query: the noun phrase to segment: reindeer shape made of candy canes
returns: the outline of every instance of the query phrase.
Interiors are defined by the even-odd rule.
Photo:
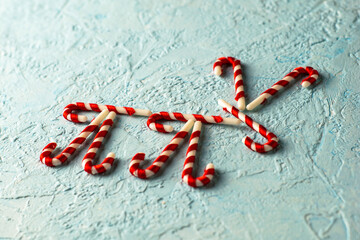
[[[182,174],[183,181],[192,187],[199,187],[204,186],[210,183],[215,173],[214,164],[208,163],[202,176],[198,177],[193,177],[193,169],[197,151],[201,131],[202,123],[213,124],[238,125],[242,122],[266,138],[267,142],[263,144],[255,142],[247,136],[243,139],[243,143],[251,150],[260,153],[265,153],[275,149],[278,145],[278,140],[277,136],[239,110],[252,110],[259,105],[263,104],[272,96],[302,74],[306,74],[309,76],[302,80],[302,86],[306,88],[315,82],[318,77],[318,71],[310,67],[299,67],[290,72],[281,80],[277,82],[270,88],[265,91],[257,98],[246,106],[242,75],[241,64],[240,60],[230,57],[222,57],[217,59],[213,66],[213,71],[215,75],[221,75],[225,65],[232,65],[234,74],[235,92],[235,98],[238,108],[233,106],[221,99],[217,102],[227,112],[232,114],[235,118],[224,118],[220,116],[207,116],[196,114],[185,114],[177,112],[163,112],[153,113],[149,110],[143,109],[137,109],[130,107],[121,107],[78,102],[67,105],[64,109],[63,114],[64,118],[75,123],[87,122],[86,116],[76,114],[72,111],[91,111],[100,112],[100,114],[90,122],[78,136],[57,156],[51,158],[51,154],[56,147],[56,143],[49,143],[42,151],[40,155],[40,161],[47,166],[53,167],[61,165],[67,161],[74,153],[97,128],[102,123],[100,128],[82,161],[82,165],[85,171],[90,174],[97,174],[106,172],[110,170],[113,164],[115,158],[115,154],[110,152],[100,164],[93,165],[96,154],[113,123],[117,114],[140,116],[148,117],[147,124],[148,128],[155,131],[166,133],[172,132],[173,128],[169,125],[164,125],[158,122],[160,120],[169,120],[186,122],[179,132],[178,132],[151,165],[144,169],[140,167],[141,163],[145,158],[145,153],[137,153],[130,162],[129,169],[130,173],[134,176],[142,179],[146,179],[155,175],[162,167],[176,149],[180,146],[191,129],[193,129],[190,139]]]

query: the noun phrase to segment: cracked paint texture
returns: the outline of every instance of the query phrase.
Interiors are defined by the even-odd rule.
[[[360,131],[360,86],[360,12],[358,0],[348,1],[261,1],[125,1],[95,0],[86,1],[0,0],[0,239],[45,239],[253,239],[360,239]],[[235,105],[232,74],[229,68],[223,78],[216,77],[211,73],[213,61],[222,56],[232,56],[242,59],[245,91],[248,103],[295,67],[309,65],[317,69],[322,77],[311,89],[302,89],[299,82],[294,83],[264,106],[247,114],[279,136],[280,147],[268,154],[253,153],[240,142],[246,134],[262,142],[260,135],[243,125],[235,127],[216,125],[204,125],[199,148],[197,174],[211,161],[217,170],[213,185],[203,189],[193,189],[182,183],[181,174],[187,143],[172,157],[158,176],[149,180],[141,180],[129,175],[128,164],[133,155],[141,151],[146,153],[148,160],[154,159],[175,133],[163,134],[148,130],[142,117],[118,116],[99,157],[103,159],[110,150],[116,153],[116,166],[110,174],[92,177],[82,170],[81,161],[91,141],[86,143],[65,166],[50,169],[39,162],[39,153],[48,142],[55,141],[62,150],[86,125],[67,122],[62,116],[62,109],[71,102],[81,101],[149,109],[153,111],[172,111],[227,116],[217,104],[219,97]],[[183,123],[173,122],[174,129],[179,130]],[[96,113],[87,113],[92,118]]]

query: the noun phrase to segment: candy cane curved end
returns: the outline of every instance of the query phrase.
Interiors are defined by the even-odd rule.
[[[213,70],[214,74],[219,76],[222,74],[224,65],[232,65],[233,70],[234,74],[235,94],[235,101],[237,101],[237,105],[240,110],[244,110],[246,106],[245,99],[245,94],[243,84],[241,62],[240,60],[233,57],[219,57],[215,62],[213,66]]]
[[[134,176],[142,179],[146,179],[151,177],[155,175],[161,168],[168,159],[177,148],[181,144],[191,128],[195,122],[192,120],[188,120],[182,128],[173,138],[169,144],[165,147],[161,153],[153,162],[150,166],[145,169],[140,169],[140,164],[145,158],[145,153],[139,153],[135,154],[131,161],[129,165],[129,169],[130,173]]]
[[[53,143],[50,143],[44,147],[41,154],[40,155],[40,161],[47,166],[51,167],[56,166],[62,165],[61,164],[61,163],[58,159],[50,157],[51,153],[56,149],[57,145],[55,142],[51,142]]]
[[[105,109],[94,119],[93,119],[89,125],[85,127],[78,137],[75,138],[60,154],[55,157],[51,157],[51,154],[55,149],[57,145],[55,142],[50,143],[45,146],[40,155],[40,161],[47,166],[52,167],[62,165],[77,149],[86,139],[97,127],[106,116],[108,115],[109,111]]]
[[[88,161],[83,161],[82,165],[85,171],[88,173],[93,175],[103,173],[109,171],[111,168],[115,159],[115,153],[111,152],[110,151],[106,157],[100,164],[94,165],[88,165]]]
[[[196,178],[192,175],[194,163],[195,161],[198,144],[201,132],[201,126],[202,126],[201,122],[197,121],[193,127],[193,131],[190,137],[189,144],[187,151],[183,169],[182,176],[183,181],[189,185],[190,186],[195,188],[204,186],[210,183],[212,179],[215,172],[214,165],[211,163],[207,164],[207,165],[202,176]]]
[[[182,180],[190,186],[195,188],[198,187],[202,187],[210,183],[212,180],[215,173],[215,169],[213,164],[212,163],[208,163],[206,167],[202,176],[196,178],[189,174],[182,177]]]
[[[256,152],[263,153],[269,152],[270,151],[274,149],[278,146],[278,141],[279,141],[277,137],[274,133],[270,132],[263,126],[254,121],[249,117],[225,101],[221,99],[219,100],[218,101],[219,105],[223,107],[225,111],[226,111],[230,113],[239,119],[247,125],[254,130],[259,133],[268,140],[266,143],[262,144],[255,142],[251,138],[247,136],[243,138],[242,142],[250,149]]]
[[[103,105],[92,103],[75,102],[70,104],[65,107],[63,112],[63,116],[66,120],[78,123],[79,122],[86,122],[88,118],[86,116],[73,113],[71,113],[75,110],[86,111],[91,111],[100,112],[105,109],[115,112],[117,114],[123,114],[132,116],[133,115],[140,116],[144,116],[148,117],[153,113],[149,110],[145,109],[137,109],[130,107],[119,107],[111,105]]]
[[[319,74],[317,70],[312,68],[312,67],[307,66],[306,68],[302,67],[295,68],[292,72],[288,73],[283,79],[277,82],[271,87],[265,91],[258,97],[246,106],[247,111],[248,110],[252,110],[256,108],[258,106],[265,103],[267,99],[276,94],[280,90],[287,86],[290,82],[297,78],[300,74],[308,74],[308,77],[304,78],[301,83],[302,87],[306,88],[315,83],[318,78]]]

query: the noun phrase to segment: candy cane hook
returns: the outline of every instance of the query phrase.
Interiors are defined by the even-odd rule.
[[[176,112],[158,112],[160,113],[155,113],[150,116],[147,121],[147,126],[152,130],[161,132],[168,133],[173,131],[173,127],[169,125],[164,125],[156,122],[156,121],[161,120],[176,120],[180,121],[185,122],[189,120],[199,121],[203,123],[220,124],[233,125],[237,125],[241,123],[242,122],[238,119],[234,118],[223,118],[220,116],[207,116],[195,114],[184,114]]]
[[[245,109],[245,96],[244,92],[242,75],[241,64],[240,60],[236,59],[232,57],[222,57],[217,59],[213,66],[213,71],[215,75],[219,76],[222,74],[223,70],[223,65],[231,64],[233,68],[234,73],[235,93],[236,93],[235,97],[235,101],[237,101],[238,107],[241,111]]]
[[[194,121],[189,119],[186,124],[182,128],[174,137],[171,141],[170,144],[166,146],[158,157],[154,161],[150,166],[145,169],[141,169],[139,166],[141,162],[145,159],[145,153],[137,153],[132,159],[129,166],[129,170],[132,175],[139,178],[146,179],[151,177],[157,173],[168,159],[171,155],[183,141],[186,136],[193,125]]]
[[[60,154],[53,158],[49,155],[53,152],[57,145],[55,142],[50,143],[46,145],[42,152],[40,156],[40,161],[44,164],[51,167],[56,166],[58,166],[64,163],[76,150],[86,139],[98,126],[104,118],[108,115],[109,111],[105,109],[93,120],[91,122],[79,135],[79,136],[74,139]]]
[[[96,156],[96,154],[108,132],[110,128],[113,124],[113,121],[116,115],[116,113],[114,112],[110,112],[102,124],[99,131],[96,135],[94,139],[82,161],[82,165],[84,169],[87,173],[95,175],[96,174],[103,173],[110,170],[114,161],[115,155],[112,151],[107,156],[100,164],[94,165],[93,166],[93,161]]]
[[[277,82],[270,88],[265,91],[257,98],[247,105],[247,110],[252,110],[258,106],[265,103],[267,99],[274,95],[280,90],[286,86],[301,74],[308,74],[309,76],[303,80],[302,81],[301,83],[302,87],[306,88],[308,87],[315,82],[318,78],[318,71],[309,66],[305,68],[301,67],[296,68],[291,72],[286,75],[283,79]]]
[[[219,105],[223,107],[225,111],[229,112],[230,113],[234,116],[239,119],[247,125],[254,130],[259,133],[269,141],[264,144],[260,144],[256,142],[254,142],[251,138],[247,136],[242,140],[245,145],[250,149],[256,152],[263,153],[270,151],[278,146],[278,140],[277,136],[273,133],[268,131],[265,127],[253,121],[253,119],[241,112],[236,108],[225,101],[220,99],[221,100],[218,100]]]
[[[200,121],[196,121],[194,125],[192,133],[189,142],[189,146],[187,150],[186,157],[182,174],[182,178],[184,182],[188,184],[190,186],[195,188],[204,186],[210,183],[212,179],[215,172],[214,165],[211,163],[207,164],[207,165],[202,176],[195,178],[192,174],[193,170],[193,166],[195,161],[196,154],[198,146],[199,136],[200,138],[202,124]]]
[[[118,107],[111,105],[101,105],[93,103],[92,103],[75,102],[70,104],[65,107],[63,113],[63,117],[69,121],[75,122],[76,123],[81,122],[85,122],[87,121],[87,117],[83,115],[78,115],[71,112],[75,110],[90,111],[100,112],[105,109],[115,112],[117,114],[123,114],[131,116],[133,115],[142,116],[149,116],[153,113],[149,110],[143,109],[137,109],[129,107]]]

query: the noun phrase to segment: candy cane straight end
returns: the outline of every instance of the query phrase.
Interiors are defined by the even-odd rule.
[[[97,125],[99,125],[109,113],[109,110],[105,109],[104,109],[91,123]]]
[[[250,111],[254,109],[265,101],[266,97],[264,95],[260,95],[259,97],[254,100],[246,106],[246,109]]]
[[[237,105],[239,110],[245,110],[246,105],[245,104],[245,98],[242,98],[238,100]]]
[[[220,99],[219,98],[218,103],[221,107],[225,107],[231,105],[225,101],[226,100]]]

